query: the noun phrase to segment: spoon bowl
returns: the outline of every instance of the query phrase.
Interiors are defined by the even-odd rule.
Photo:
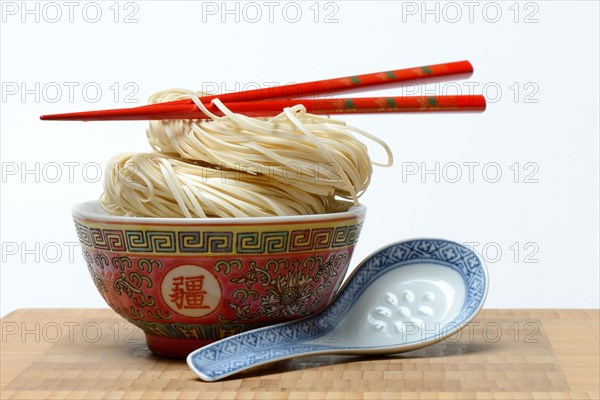
[[[294,357],[318,354],[390,354],[413,350],[433,344],[456,333],[472,320],[484,304],[488,287],[488,275],[482,259],[472,250],[458,243],[435,239],[418,239],[391,244],[373,253],[358,265],[334,299],[326,308],[317,314],[293,321],[245,332],[216,342],[192,352],[187,359],[188,365],[204,381],[215,381],[257,366]]]

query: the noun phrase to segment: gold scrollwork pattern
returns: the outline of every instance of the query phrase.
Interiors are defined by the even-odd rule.
[[[157,259],[142,258],[138,260],[138,268],[143,271],[150,273],[152,272],[155,267],[158,270],[162,269],[163,266],[161,261]]]
[[[119,269],[124,272],[126,268],[132,268],[132,262],[130,258],[128,257],[114,257],[112,260],[112,264],[114,268]]]
[[[324,297],[330,290],[332,286],[332,279],[344,270],[349,260],[349,253],[345,251],[332,255],[325,262],[322,256],[311,256],[292,262],[288,259],[269,259],[261,265],[255,261],[250,261],[246,272],[240,276],[234,278],[230,281],[243,286],[234,290],[232,294],[233,300],[227,302],[228,307],[234,312],[236,320],[227,319],[222,313],[217,318],[220,322],[227,323],[255,320],[262,317],[272,320],[278,320],[296,316],[306,315],[314,311],[326,301]]]
[[[151,311],[153,310],[148,310],[148,316],[154,319],[161,320],[168,320],[173,319],[172,315],[168,310],[163,312],[161,309],[157,309],[156,312]]]
[[[229,275],[233,270],[237,271],[241,271],[243,267],[243,263],[238,259],[234,259],[232,260],[220,260],[216,262],[214,267],[215,271],[221,273],[222,271],[225,275]]]
[[[145,281],[147,289],[153,286],[152,280],[146,276],[138,274],[139,273],[133,271],[128,274],[121,272],[121,276],[113,282],[113,288],[118,295],[125,293],[139,307],[151,307],[155,305],[155,299],[151,296],[144,295],[142,288]]]
[[[109,258],[105,254],[97,253],[98,254],[94,254],[93,258],[96,265],[102,269],[104,269],[104,267],[108,267],[110,263],[109,262]]]

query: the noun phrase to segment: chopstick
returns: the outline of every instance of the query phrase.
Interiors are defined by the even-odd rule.
[[[267,99],[290,98],[297,98],[310,95],[328,95],[332,93],[395,83],[414,81],[420,81],[451,76],[467,76],[473,72],[472,64],[468,60],[459,61],[411,68],[387,71],[307,82],[231,93],[211,95],[200,97],[202,103],[208,103],[217,97],[224,103],[255,101]],[[193,100],[185,99],[160,104],[193,104]],[[152,104],[147,107],[157,106],[158,104]]]
[[[284,108],[300,104],[304,105],[308,113],[319,114],[365,113],[431,112],[448,111],[483,111],[486,107],[485,97],[481,95],[457,95],[455,96],[407,96],[385,97],[341,98],[312,100],[308,99],[292,99],[223,103],[232,112],[254,117],[261,116],[272,116],[281,113]],[[145,106],[126,109],[104,110],[40,116],[44,120],[74,120],[87,121],[110,120],[153,120],[176,119],[198,119],[209,118],[194,104],[190,105],[184,104],[161,103],[149,107]],[[204,103],[208,111],[219,116],[224,115],[214,103]]]

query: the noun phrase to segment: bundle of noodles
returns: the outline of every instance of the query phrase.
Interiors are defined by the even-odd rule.
[[[105,178],[101,204],[110,214],[158,217],[235,217],[312,214],[338,211],[348,206],[342,199],[351,199],[355,203],[370,184],[372,165],[389,166],[392,162],[391,152],[383,141],[359,129],[347,126],[344,122],[308,113],[302,105],[296,105],[271,118],[254,118],[230,112],[218,99],[212,102],[224,113],[222,117],[211,114],[198,99],[199,93],[178,90],[160,92],[150,98],[150,103],[156,103],[190,98],[211,119],[201,120],[165,120],[151,121],[146,133],[154,152],[116,156],[109,164],[109,172]],[[387,163],[376,163],[371,161],[365,144],[358,140],[355,135],[361,135],[377,142],[384,148],[388,156]]]

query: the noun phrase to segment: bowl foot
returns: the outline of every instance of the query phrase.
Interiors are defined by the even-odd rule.
[[[164,357],[184,359],[193,351],[199,348],[208,345],[214,341],[208,340],[184,339],[177,338],[176,339],[160,337],[146,334],[146,342],[148,347],[153,353]]]

